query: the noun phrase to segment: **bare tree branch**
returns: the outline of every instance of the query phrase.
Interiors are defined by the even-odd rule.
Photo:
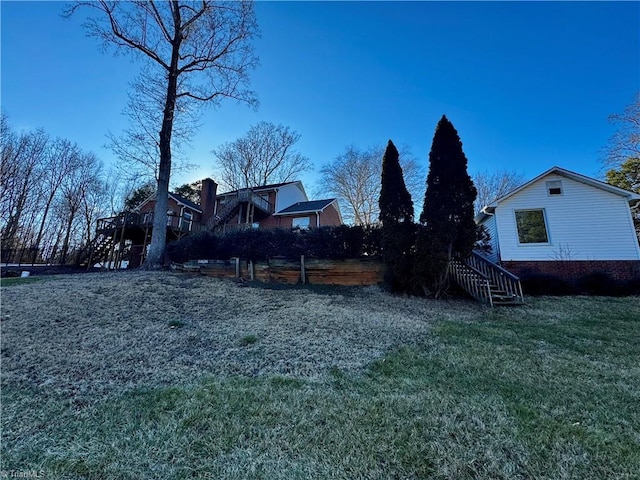
[[[317,190],[324,195],[331,195],[339,198],[340,204],[345,206],[343,213],[345,221],[357,225],[369,225],[378,223],[379,215],[379,206],[378,202],[381,188],[382,160],[385,150],[383,144],[364,150],[354,146],[348,146],[343,153],[322,167],[320,184]],[[400,151],[400,162],[406,187],[414,199],[423,197],[426,175],[425,170],[413,157],[405,146]]]
[[[301,135],[285,126],[266,122],[260,122],[250,128],[246,135],[233,142],[226,143],[213,151],[216,158],[221,184],[230,190],[259,186],[271,183],[279,183],[294,180],[296,176],[303,172],[311,169],[311,163],[309,159],[293,149]]]
[[[616,131],[609,141],[604,153],[603,161],[603,165],[607,170],[612,169],[620,169],[625,162],[630,159],[640,159],[640,93],[637,93],[633,101],[622,113],[614,114],[609,117],[609,121],[617,127]]]
[[[474,205],[474,211],[476,215],[486,206],[495,200],[505,195],[525,182],[525,178],[523,174],[514,171],[503,170],[492,172],[484,171],[476,173],[472,178],[477,191],[477,196]]]

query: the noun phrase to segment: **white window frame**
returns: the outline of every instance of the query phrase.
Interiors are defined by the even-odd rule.
[[[514,210],[514,221],[518,244],[522,246],[527,246],[550,245],[550,238],[549,227],[546,212],[544,208],[531,208],[529,209],[520,209]],[[536,212],[538,211],[542,212],[543,221],[545,230],[546,238],[546,242],[522,242],[520,237],[520,232],[518,228],[518,213],[523,212]]]
[[[187,231],[191,231],[192,229],[193,218],[193,214],[192,212],[188,210],[184,210],[182,215],[180,218],[179,228],[182,229],[185,224],[187,225]]]
[[[307,229],[310,227],[310,218],[308,217],[296,217],[292,219],[292,228]]]

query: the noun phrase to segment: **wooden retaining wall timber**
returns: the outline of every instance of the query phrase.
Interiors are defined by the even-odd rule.
[[[384,264],[378,260],[364,260],[356,259],[336,260],[306,259],[305,263],[306,283],[315,284],[360,285],[375,285],[383,282],[384,272]]]
[[[302,257],[298,260],[294,260],[282,258],[272,258],[267,260],[253,262],[242,259],[233,258],[229,260],[205,260],[191,261],[176,267],[183,271],[198,272],[204,275],[220,278],[241,278],[271,283],[295,284],[299,283],[340,285],[351,286],[361,286],[382,284],[384,276],[384,264],[376,258],[335,260],[323,259],[313,259]]]

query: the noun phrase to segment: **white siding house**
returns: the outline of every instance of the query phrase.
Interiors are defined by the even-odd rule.
[[[640,203],[640,195],[558,167],[553,167],[532,180],[486,206],[476,220],[487,227],[491,235],[493,252],[490,259],[499,262],[605,261],[640,261],[640,250],[633,223],[631,208],[637,208]]]

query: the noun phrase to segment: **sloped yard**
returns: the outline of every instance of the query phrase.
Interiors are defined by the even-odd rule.
[[[2,472],[40,472],[44,478],[523,478],[636,478],[640,467],[640,298],[537,298],[522,307],[492,310],[468,301],[437,302],[389,296],[376,288],[270,288],[184,274],[121,272],[57,277],[2,288]]]

